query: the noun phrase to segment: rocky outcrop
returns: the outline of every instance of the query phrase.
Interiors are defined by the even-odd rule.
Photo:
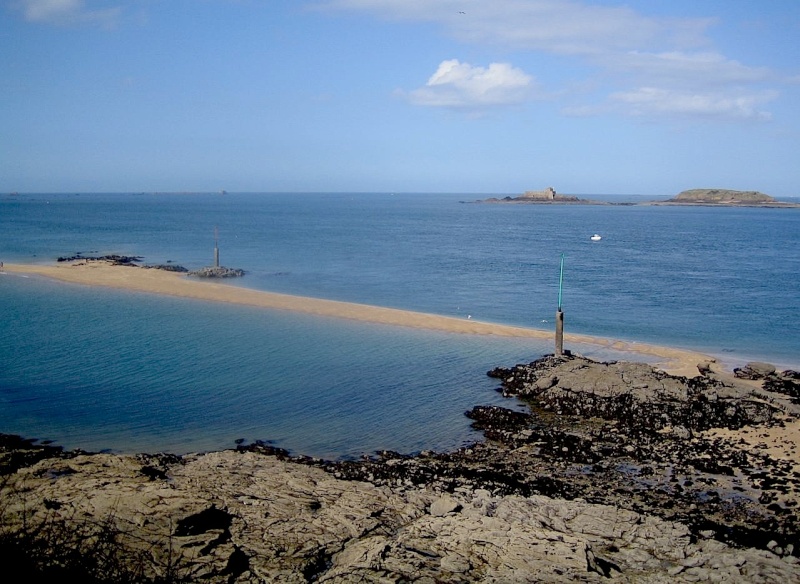
[[[143,260],[143,258],[139,256],[127,256],[115,254],[96,256],[87,256],[80,252],[75,255],[58,257],[57,262],[81,262],[85,263],[96,262],[100,262],[109,263],[113,265],[130,265],[135,266]]]
[[[750,388],[731,385],[705,377],[690,379],[668,375],[642,363],[616,362],[602,363],[584,359],[566,359],[551,357],[533,363],[529,366],[493,370],[488,375],[501,379],[504,394],[519,396],[535,402],[537,407],[562,415],[575,415],[613,420],[629,432],[638,433],[657,432],[665,428],[682,427],[694,432],[701,431],[714,427],[737,429],[749,424],[764,424],[773,421],[783,409],[753,394]]]
[[[141,266],[148,269],[157,269],[165,271],[175,272],[180,273],[188,273],[188,269],[182,266],[177,264],[168,263],[166,264],[158,264]]]
[[[800,580],[797,504],[800,499],[800,472],[792,455],[783,458],[754,442],[752,449],[744,444],[752,436],[796,428],[798,409],[785,394],[733,383],[712,374],[691,378],[672,377],[639,363],[599,363],[585,359],[548,357],[526,364],[492,370],[504,393],[526,400],[525,410],[480,405],[467,413],[488,439],[450,453],[424,452],[415,456],[386,452],[358,461],[327,461],[297,456],[267,443],[241,444],[236,450],[185,456],[123,456],[64,452],[50,445],[40,453],[32,442],[8,439],[0,461],[0,526],[0,553],[20,540],[46,557],[68,558],[63,549],[88,548],[113,540],[116,550],[101,557],[125,558],[125,565],[139,571],[136,581],[199,580],[210,582],[602,582],[610,578],[622,582],[787,582]],[[737,429],[731,440],[709,432],[712,425],[719,432]],[[800,382],[785,372],[780,379],[800,388]]]
[[[231,268],[219,266],[214,267],[206,267],[196,270],[188,272],[188,275],[203,278],[222,278],[241,277],[245,275],[245,271],[241,269]]]
[[[94,255],[85,255],[80,252],[77,255],[57,257],[57,262],[62,263],[69,263],[77,265],[100,263],[121,266],[139,267],[147,269],[156,269],[181,273],[185,273],[189,271],[183,266],[169,262],[165,264],[158,264],[140,265],[144,258],[140,256],[127,256],[115,254],[105,255],[100,256]]]

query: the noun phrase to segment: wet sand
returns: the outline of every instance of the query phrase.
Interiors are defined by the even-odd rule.
[[[31,274],[83,285],[107,287],[156,294],[282,310],[389,325],[410,327],[464,334],[489,335],[547,340],[553,338],[553,331],[506,325],[376,306],[260,291],[214,281],[200,280],[178,273],[132,266],[112,265],[106,262],[75,261],[49,265],[25,264],[5,264],[5,271],[23,274]],[[652,364],[671,374],[692,377],[698,374],[698,364],[714,363],[715,359],[705,354],[676,348],[583,335],[565,333],[565,344],[578,343],[642,355]]]

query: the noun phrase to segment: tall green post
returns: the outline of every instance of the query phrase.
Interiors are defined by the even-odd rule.
[[[555,350],[555,356],[563,356],[563,337],[564,315],[562,308],[563,277],[564,263],[564,253],[561,254],[559,283],[558,300],[558,306],[556,314]]]

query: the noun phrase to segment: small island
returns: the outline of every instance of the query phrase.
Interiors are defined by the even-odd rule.
[[[708,206],[768,207],[800,207],[798,204],[778,201],[769,195],[756,191],[741,191],[725,189],[692,189],[681,192],[673,198],[665,201],[655,202],[650,204],[663,205]]]
[[[507,196],[503,198],[492,197],[484,200],[480,200],[475,202],[490,203],[507,203],[530,204],[582,204],[605,205],[610,203],[602,201],[581,199],[575,196],[559,195],[552,186],[539,191],[526,191],[522,195],[515,197]]]

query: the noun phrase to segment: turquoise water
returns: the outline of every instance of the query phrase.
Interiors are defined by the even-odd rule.
[[[513,206],[462,204],[478,195],[337,194],[119,195],[0,195],[0,261],[49,262],[59,256],[83,253],[141,255],[147,263],[176,262],[192,269],[212,263],[215,226],[219,233],[222,264],[249,271],[239,286],[372,304],[549,329],[556,302],[559,257],[565,253],[564,307],[568,331],[699,349],[734,363],[756,357],[786,366],[800,365],[800,210],[683,208],[635,206]],[[0,429],[87,449],[192,451],[231,447],[237,438],[270,440],[294,452],[329,457],[352,457],[384,448],[407,452],[452,448],[476,438],[462,412],[476,404],[505,403],[484,373],[492,367],[527,361],[551,350],[550,342],[463,336],[69,285],[5,273],[0,278]],[[615,356],[588,346],[576,348],[600,359]],[[594,232],[604,235],[600,243],[588,241]]]

